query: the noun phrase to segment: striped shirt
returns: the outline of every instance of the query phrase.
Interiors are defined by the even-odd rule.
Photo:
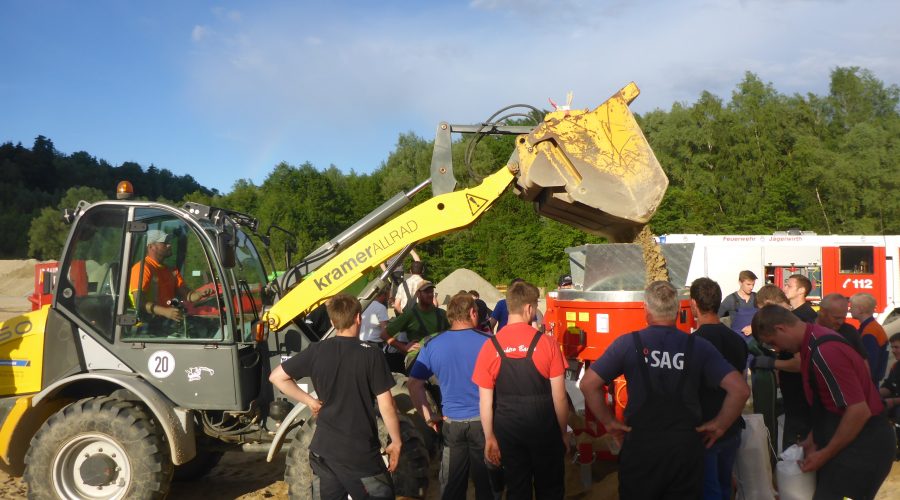
[[[807,324],[801,351],[801,373],[805,394],[808,402],[812,404],[812,389],[809,382],[809,365],[813,363],[819,399],[826,410],[843,416],[846,407],[863,401],[867,403],[873,415],[881,413],[883,409],[879,393],[873,382],[863,359],[853,348],[844,342],[834,341],[821,344],[814,354],[811,350],[810,342],[825,335],[840,335],[822,326],[815,324]]]

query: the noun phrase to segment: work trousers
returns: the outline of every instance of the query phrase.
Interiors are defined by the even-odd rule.
[[[720,439],[704,452],[704,473],[703,500],[730,500],[732,496],[732,476],[737,454],[741,441],[741,433],[737,433]]]
[[[552,499],[563,500],[565,488],[564,445],[561,439],[549,440],[543,436],[535,435],[505,436],[498,426],[496,433],[500,450],[508,499],[515,500],[536,498],[542,500]]]
[[[346,500],[348,495],[355,500],[386,500],[395,498],[392,480],[390,475],[385,468],[383,472],[373,476],[360,474],[342,464],[330,461],[310,451],[309,457],[310,465],[314,474],[313,483],[313,500]]]
[[[441,500],[465,500],[470,476],[475,485],[476,500],[494,500],[484,459],[484,451],[485,441],[482,426],[480,420],[459,421],[449,420],[444,423],[442,429],[443,447],[439,477],[441,488]]]
[[[699,435],[692,428],[688,431],[654,432],[635,435],[634,430],[627,436],[619,456],[619,492],[621,500],[645,500],[649,499],[682,500],[695,500],[701,497],[703,486],[703,446]]]
[[[870,500],[874,498],[891,469],[896,452],[893,430],[883,416],[872,416],[855,439],[817,471],[814,500],[838,500],[851,497],[855,500]],[[837,421],[832,427],[837,428]]]

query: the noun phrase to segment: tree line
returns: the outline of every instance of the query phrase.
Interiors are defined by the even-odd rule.
[[[900,232],[900,200],[893,195],[900,180],[900,87],[886,84],[868,70],[853,67],[833,69],[828,95],[784,95],[749,71],[727,100],[704,91],[693,104],[676,103],[668,110],[655,110],[637,118],[671,183],[652,224],[655,233],[763,234],[795,228],[826,234],[895,234]],[[6,174],[0,181],[4,238],[0,238],[0,258],[57,258],[67,233],[58,217],[60,208],[73,207],[79,199],[94,201],[109,197],[117,180],[129,179],[146,199],[200,202],[253,214],[262,221],[262,232],[272,224],[296,234],[296,239],[279,230],[270,232],[279,264],[286,244],[293,244],[297,255],[304,256],[398,192],[407,191],[429,176],[433,141],[408,133],[400,135],[391,155],[372,173],[342,172],[335,165],[321,170],[310,164],[277,164],[259,186],[247,179],[237,180],[227,195],[202,187],[192,177],[127,162],[116,168],[83,152],[66,155],[57,152],[48,138],[38,137],[32,150],[9,143],[0,146],[0,164]],[[423,243],[417,250],[427,259],[430,278],[438,280],[461,266],[472,269],[497,285],[518,276],[548,287],[569,268],[564,248],[604,240],[540,217],[508,191],[483,218],[466,230]],[[513,149],[513,137],[491,137],[481,141],[469,165],[465,163],[467,138],[454,143],[451,151],[458,180],[465,186],[505,165]],[[413,200],[415,205],[431,194],[426,190]]]

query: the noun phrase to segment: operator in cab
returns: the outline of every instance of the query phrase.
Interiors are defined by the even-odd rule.
[[[727,431],[739,416],[751,391],[740,374],[710,342],[696,335],[689,335],[675,328],[679,307],[678,291],[667,281],[655,281],[645,289],[644,305],[648,328],[619,337],[586,372],[580,384],[586,404],[621,447],[619,459],[619,497],[626,500],[651,498],[692,499],[702,498],[704,445],[709,448]],[[624,422],[617,420],[606,403],[602,388],[624,373],[629,391]],[[724,389],[725,396],[718,414],[706,423],[702,422],[701,391],[703,387]]]
[[[163,262],[172,255],[172,235],[158,229],[149,229],[147,233],[147,250],[145,258],[134,265],[131,270],[129,287],[136,304],[140,304],[151,319],[155,317],[178,321],[183,319],[182,309],[171,305],[171,300],[177,298],[191,302],[196,302],[215,294],[212,287],[201,290],[189,290],[178,268],[170,268]]]

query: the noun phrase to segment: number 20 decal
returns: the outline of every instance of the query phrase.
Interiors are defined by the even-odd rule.
[[[168,377],[175,371],[175,360],[173,355],[167,351],[160,350],[151,354],[148,360],[148,370],[151,375],[156,378],[163,379]]]
[[[846,289],[850,284],[855,289],[873,289],[873,279],[855,279],[847,278],[843,283],[842,288]]]

